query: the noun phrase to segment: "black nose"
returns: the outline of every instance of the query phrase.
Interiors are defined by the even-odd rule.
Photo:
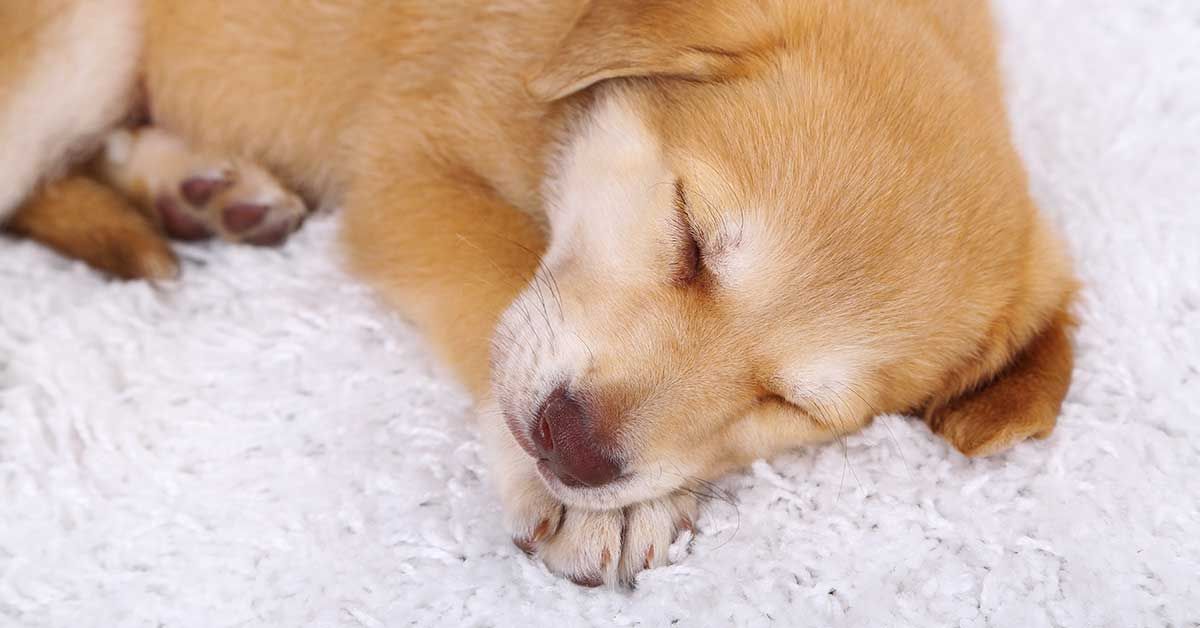
[[[621,473],[621,464],[611,456],[602,451],[596,435],[597,422],[596,415],[581,403],[564,387],[560,386],[551,393],[538,411],[532,439],[539,456],[553,474],[568,486],[582,486],[595,487],[607,484],[618,478]]]

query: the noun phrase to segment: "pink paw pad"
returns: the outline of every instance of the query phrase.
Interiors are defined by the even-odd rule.
[[[160,196],[155,203],[155,207],[159,215],[163,228],[170,237],[186,241],[197,241],[207,239],[213,236],[213,232],[201,221],[187,212],[170,196]]]
[[[257,246],[277,246],[283,243],[294,229],[294,224],[289,221],[283,221],[263,229],[247,238],[243,241],[249,244]]]
[[[231,177],[225,175],[216,178],[202,177],[194,177],[187,179],[180,184],[180,194],[187,202],[196,207],[204,206],[216,195],[232,187],[234,183]]]
[[[249,203],[237,203],[222,209],[222,223],[229,232],[236,234],[241,234],[260,225],[270,210],[269,206]]]

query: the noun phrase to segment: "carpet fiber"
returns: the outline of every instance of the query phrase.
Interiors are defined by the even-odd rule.
[[[673,546],[678,564],[641,575],[636,591],[584,590],[553,577],[509,544],[470,419],[469,401],[431,362],[419,338],[338,270],[334,217],[314,221],[280,252],[225,246],[184,247],[186,279],[168,287],[110,282],[25,242],[0,243],[0,627],[449,626],[666,626],[670,625],[1127,627],[1200,626],[1200,12],[1195,0],[1005,0],[998,5],[1013,122],[1037,198],[1068,238],[1084,281],[1076,379],[1054,437],[993,458],[968,462],[912,419],[888,416],[841,445],[804,449],[723,480],[734,501],[713,503],[698,523],[698,534]]]

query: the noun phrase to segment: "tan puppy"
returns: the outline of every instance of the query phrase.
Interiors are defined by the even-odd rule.
[[[255,160],[310,197],[344,206],[344,237],[352,266],[424,331],[476,395],[513,537],[557,572],[585,584],[627,582],[642,569],[666,563],[666,546],[697,514],[694,486],[759,457],[859,429],[880,412],[915,412],[968,456],[988,454],[1051,431],[1072,370],[1068,309],[1074,285],[1064,251],[1032,204],[1006,126],[986,4],[962,0],[612,0],[589,3],[537,0],[181,2],[59,2],[59,13],[35,25],[25,13],[8,15],[45,41],[20,44],[34,53],[1,57],[0,128],[27,128],[38,159],[5,151],[0,189],[27,191],[80,143],[94,145],[136,93],[126,54],[136,48],[156,124],[203,150],[176,143],[173,159],[129,159],[160,130],[112,138],[99,166],[113,185],[142,198],[158,225],[174,224],[157,199],[183,193],[212,159],[180,169],[192,153]],[[16,214],[28,234],[75,242],[53,219],[52,186]],[[111,63],[63,94],[44,85],[74,55]],[[225,228],[232,204],[184,216],[230,238],[243,232]],[[46,111],[100,111],[93,118],[30,116],[27,102],[66,102]],[[116,32],[111,50],[100,39],[44,33]],[[133,213],[110,210],[88,220],[126,222]],[[104,3],[105,15],[77,18]]]

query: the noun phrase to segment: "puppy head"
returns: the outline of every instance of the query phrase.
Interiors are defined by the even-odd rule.
[[[830,48],[808,35],[800,17],[748,9],[743,20],[698,3],[651,2],[649,11],[632,12],[619,2],[586,12],[557,59],[532,84],[549,99],[589,91],[552,167],[546,194],[552,241],[539,274],[501,319],[494,350],[494,391],[516,439],[538,462],[546,483],[564,502],[606,509],[665,494],[762,456],[857,429],[880,412],[925,411],[932,425],[967,453],[987,453],[1050,430],[1070,370],[1069,346],[1061,332],[1070,285],[1067,263],[1028,199],[998,104],[981,101],[950,59],[931,48],[918,66],[881,61],[898,52],[849,22]],[[656,37],[650,12],[671,4],[660,25],[671,37]],[[724,33],[720,24],[763,24],[759,29]],[[988,401],[997,394],[1036,402],[1001,404]]]

